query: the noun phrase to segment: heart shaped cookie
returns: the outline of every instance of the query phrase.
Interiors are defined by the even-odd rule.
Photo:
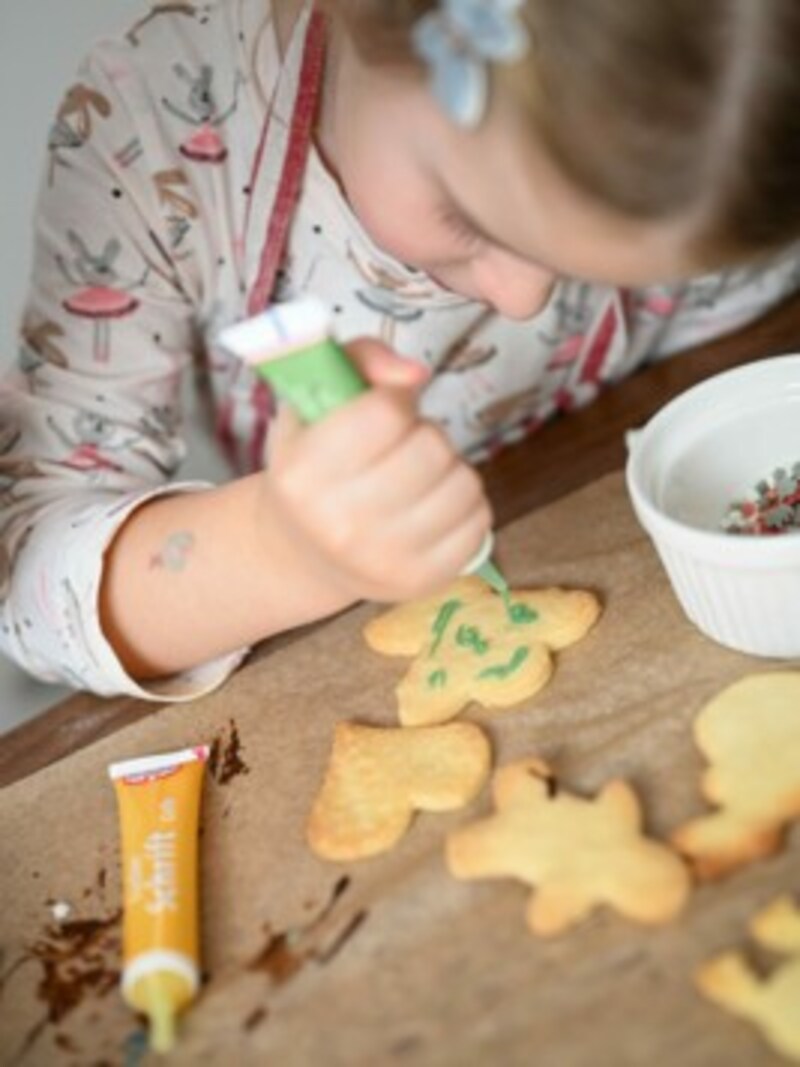
[[[367,857],[390,849],[406,833],[416,811],[441,812],[460,808],[475,796],[489,775],[491,746],[480,728],[467,722],[412,729],[370,727],[345,721],[336,726],[333,748],[322,788],[316,799],[307,824],[307,841],[314,852],[324,859],[346,861]]]

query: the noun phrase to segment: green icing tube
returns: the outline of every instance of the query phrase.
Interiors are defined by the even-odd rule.
[[[270,384],[279,398],[292,406],[305,423],[314,423],[367,389],[367,385],[342,349],[330,339],[325,339],[302,350],[258,364],[256,368],[258,374]]]
[[[329,337],[330,315],[324,303],[311,295],[274,305],[260,315],[227,328],[220,333],[219,342],[226,349],[252,366],[260,377],[269,383],[279,399],[291,405],[305,423],[315,423],[334,410],[367,390],[368,386],[339,345]],[[508,583],[490,559],[494,537],[489,533],[478,554],[463,573],[475,573],[507,600],[509,593]]]

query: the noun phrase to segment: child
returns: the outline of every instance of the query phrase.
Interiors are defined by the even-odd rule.
[[[251,643],[368,598],[395,600],[426,594],[455,576],[478,548],[492,520],[480,479],[470,465],[641,365],[749,321],[800,284],[795,242],[800,236],[800,10],[795,0],[483,0],[340,0],[317,12],[296,0],[158,3],[120,40],[99,43],[68,92],[53,124],[38,216],[34,279],[22,329],[20,374],[2,391],[2,633],[5,649],[33,674],[107,694],[123,692],[158,700],[190,699],[221,683]],[[350,350],[375,388],[310,429],[274,412],[270,393],[214,344],[222,327],[304,290],[327,299],[340,337],[367,336]],[[183,456],[178,405],[181,382],[196,358],[208,379],[221,440],[244,473],[220,487],[171,482]],[[262,462],[266,428],[272,421],[267,468]]]

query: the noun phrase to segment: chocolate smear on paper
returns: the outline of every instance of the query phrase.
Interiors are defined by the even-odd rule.
[[[48,927],[44,938],[34,943],[29,950],[30,957],[38,961],[43,972],[37,991],[39,997],[46,1005],[48,1022],[57,1023],[79,1005],[88,994],[104,996],[118,984],[120,975],[117,967],[109,965],[107,956],[113,953],[113,959],[118,958],[119,936],[116,930],[122,913],[118,911],[108,919],[79,919]]]
[[[103,997],[118,985],[120,976],[118,968],[109,964],[109,956],[116,962],[120,953],[119,925],[122,913],[120,909],[106,919],[78,919],[47,926],[43,937],[29,945],[23,955],[12,966],[3,978],[4,987],[14,973],[25,963],[38,963],[42,972],[35,992],[45,1008],[44,1014],[29,1031],[17,1055],[11,1062],[16,1062],[25,1056],[47,1025],[60,1023],[89,996]]]
[[[275,986],[281,986],[293,978],[308,961],[326,965],[338,954],[366,920],[368,912],[362,909],[351,916],[342,928],[327,946],[320,945],[320,932],[331,915],[336,904],[350,886],[350,878],[344,875],[334,886],[329,900],[317,915],[309,923],[281,932],[274,932],[267,926],[268,940],[265,946],[248,965],[249,970],[266,972]]]
[[[226,785],[235,778],[249,773],[250,769],[242,757],[242,748],[240,736],[235,722],[232,718],[229,722],[229,732],[227,738],[218,735],[211,743],[208,764],[209,774],[221,785]]]
[[[269,1014],[267,1009],[263,1006],[259,1006],[251,1012],[249,1016],[245,1020],[243,1024],[243,1029],[248,1032],[255,1030],[259,1026],[266,1020]]]

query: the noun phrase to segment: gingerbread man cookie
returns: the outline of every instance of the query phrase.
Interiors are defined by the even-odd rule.
[[[689,891],[689,875],[683,863],[668,848],[642,835],[640,806],[631,788],[623,781],[610,781],[595,800],[586,800],[560,790],[547,764],[534,757],[507,765],[495,774],[493,785],[496,814],[458,830],[448,836],[446,852],[450,873],[461,879],[512,877],[537,888],[527,911],[527,923],[533,932],[545,936],[557,934],[587,916],[595,907],[606,903],[627,917],[643,923],[663,923],[674,917],[683,907]]]
[[[461,578],[441,594],[424,600],[399,606],[372,620],[363,631],[370,647],[383,654],[416,657],[397,689],[400,722],[408,726],[448,721],[473,701],[489,708],[507,708],[536,693],[546,684],[553,670],[552,651],[560,650],[583,638],[601,613],[597,599],[589,592],[548,589],[515,591],[505,598],[498,595],[478,577]]]
[[[800,816],[800,672],[778,671],[746,676],[717,695],[699,714],[693,725],[697,744],[711,765],[702,779],[702,792],[719,810],[691,821],[672,834],[673,844],[689,858],[699,878],[708,880],[718,878],[740,866],[778,850],[785,824]]]
[[[781,897],[751,920],[751,931],[759,943],[776,951],[796,954],[763,979],[750,967],[742,954],[736,951],[725,952],[702,965],[695,974],[696,985],[704,995],[720,1006],[758,1026],[767,1042],[779,1053],[800,1063],[800,909],[787,897]]]

